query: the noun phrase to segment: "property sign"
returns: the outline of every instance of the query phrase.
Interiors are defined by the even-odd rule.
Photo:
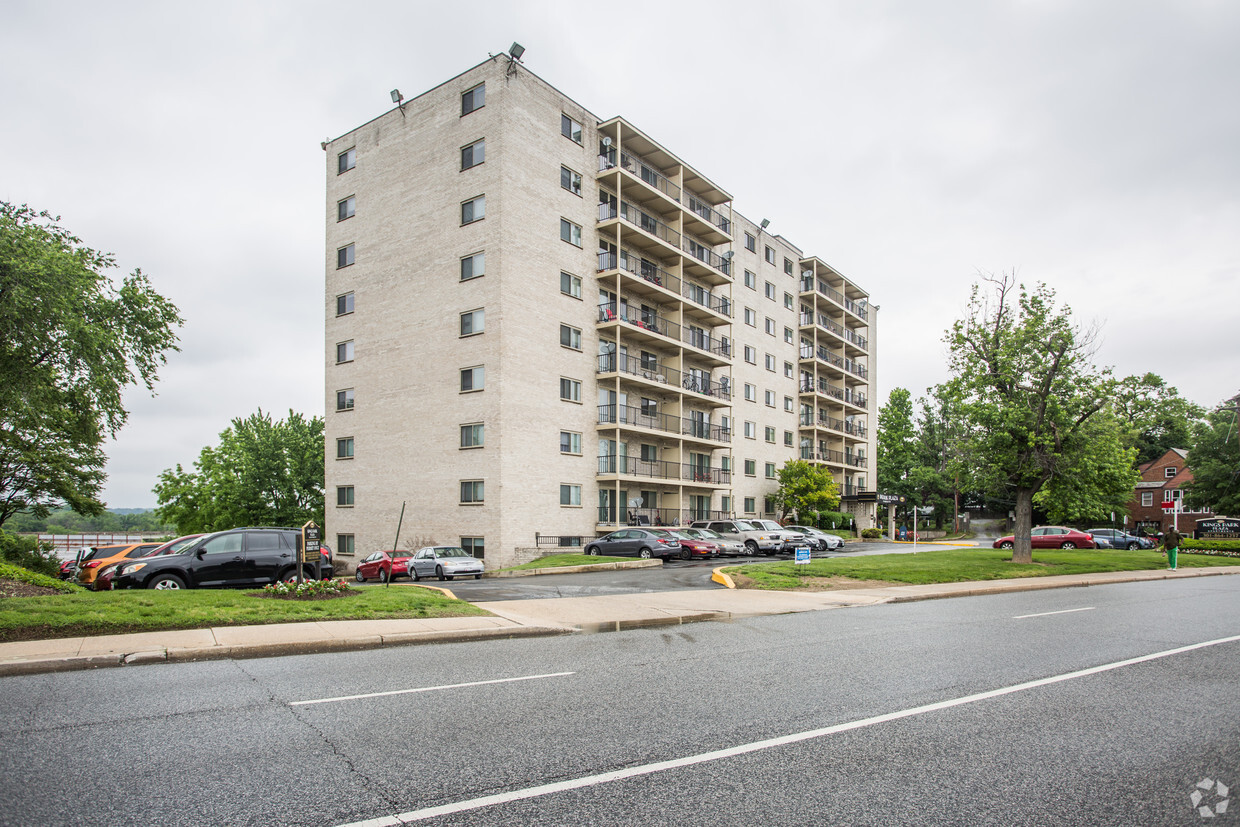
[[[1197,521],[1195,539],[1235,539],[1240,538],[1240,519],[1234,518],[1210,518]]]
[[[811,550],[807,547],[797,547],[795,550],[795,564],[799,565],[804,564],[809,564],[811,561]]]
[[[320,540],[320,529],[312,520],[302,526],[302,562],[318,563],[321,559]]]
[[[877,495],[878,502],[885,504],[901,504],[905,503],[906,499],[905,495],[891,494],[883,494],[881,493]]]
[[[1165,511],[1171,511],[1176,509],[1179,501],[1163,501],[1161,504],[1161,508]]]

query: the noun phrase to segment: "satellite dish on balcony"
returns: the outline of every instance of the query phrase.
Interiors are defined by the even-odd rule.
[[[635,508],[641,506],[643,502],[643,497],[636,497],[629,500],[628,503],[629,507]]]
[[[605,147],[610,147],[612,143],[612,139],[608,136],[603,136],[602,142]]]

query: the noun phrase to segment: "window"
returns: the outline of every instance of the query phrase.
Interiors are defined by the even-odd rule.
[[[581,226],[562,218],[560,228],[560,235],[562,240],[579,247],[583,246],[581,236],[582,230]]]
[[[756,423],[749,421],[744,421],[744,437],[751,439],[756,439]]]
[[[777,328],[775,320],[769,317],[766,317],[764,325],[765,325],[765,331],[768,335],[775,336]]]
[[[772,444],[776,442],[776,428],[769,426],[764,428],[765,441]]]
[[[355,213],[355,196],[350,196],[338,202],[338,222],[353,217]]]
[[[776,467],[775,463],[767,462],[769,463],[765,463],[765,475],[767,479],[775,479],[776,475]]]
[[[351,437],[337,438],[337,450],[336,459],[352,459],[354,456],[354,438]]]
[[[485,161],[485,139],[481,139],[461,148],[461,170],[463,171],[481,164]]]
[[[485,218],[485,194],[461,203],[461,224],[465,225]]]
[[[784,340],[791,345],[794,341],[794,332],[792,328],[785,326],[784,331]]]
[[[464,337],[482,333],[485,329],[485,312],[482,308],[469,311],[460,314],[460,336]]]
[[[793,398],[789,396],[784,396],[784,407],[785,411],[790,412],[794,412],[794,402]]]
[[[1177,469],[1174,467],[1166,467],[1164,470],[1165,479],[1169,479],[1174,478],[1177,474]]]
[[[793,262],[789,259],[786,256],[783,261],[783,265],[785,273],[789,275],[793,275]]]
[[[475,448],[484,446],[484,423],[472,423],[460,426],[460,448]]]
[[[744,383],[744,398],[748,401],[756,401],[756,386],[749,383]]]
[[[748,270],[744,270],[744,285],[750,289],[756,290],[756,274]]]
[[[336,534],[336,553],[342,555],[355,555],[355,539],[353,534]]]
[[[352,410],[354,407],[354,389],[337,390],[337,397],[336,410],[341,411]]]
[[[482,366],[468,368],[462,369],[460,373],[460,392],[464,393],[474,391],[482,390],[484,386],[484,367]]]
[[[1162,500],[1164,503],[1173,501],[1172,490],[1170,489],[1166,489],[1162,491],[1163,496]]]
[[[764,396],[765,404],[769,407],[775,407],[776,395],[774,391],[767,389]]]
[[[562,377],[560,380],[560,398],[566,401],[581,402],[581,381]]]
[[[468,280],[485,275],[485,252],[479,252],[474,254],[461,258],[460,279],[462,281]]]
[[[337,254],[337,268],[339,269],[355,264],[355,245],[352,243],[344,247],[338,249]]]
[[[745,238],[744,237],[745,248],[749,251],[756,252],[756,237],[746,231],[744,234]]]
[[[1144,507],[1151,507],[1153,504],[1153,496],[1152,492],[1142,492],[1141,497],[1141,505]]]
[[[560,505],[565,506],[581,506],[581,486],[577,484],[560,484]]]
[[[771,372],[776,372],[776,357],[772,354],[768,353],[764,355],[765,369]]]
[[[751,364],[756,364],[756,350],[754,347],[746,345],[744,348],[744,360]]]
[[[484,503],[484,482],[480,480],[471,480],[460,482],[460,503],[467,504]]]
[[[744,308],[744,323],[752,327],[756,327],[756,312],[750,308]]]
[[[485,82],[464,92],[461,99],[461,115],[464,116],[484,106],[485,102]]]
[[[744,459],[744,474],[751,477],[756,476],[756,460],[752,459]]]
[[[480,537],[461,537],[460,542],[461,548],[477,559],[483,559],[485,556],[485,547],[484,538]]]
[[[583,144],[582,133],[582,125],[563,113],[561,119],[561,134],[579,144]]]
[[[581,434],[576,432],[560,431],[560,452],[566,454],[580,455],[582,453],[581,446]]]
[[[353,361],[354,357],[354,342],[352,340],[336,344],[336,360],[338,364]]]
[[[767,299],[774,301],[776,298],[776,286],[769,281],[764,283],[764,294]]]
[[[338,155],[338,175],[354,168],[356,164],[356,148],[350,148]]]
[[[560,289],[563,294],[580,299],[582,282],[580,277],[562,271],[560,278]]]
[[[560,342],[561,346],[580,351],[581,349],[581,330],[562,324],[560,327]]]
[[[561,166],[561,187],[581,197],[582,191],[582,175],[566,167]]]
[[[792,363],[785,361],[784,363],[783,370],[784,376],[787,378],[794,378],[794,367]]]
[[[336,316],[349,314],[354,312],[354,292],[349,292],[336,297]]]
[[[354,504],[354,486],[349,485],[347,486],[337,486],[336,490],[338,507],[352,507]]]
[[[784,445],[787,447],[793,447],[794,436],[792,431],[784,430]]]
[[[756,499],[753,497],[746,497],[744,500],[744,513],[752,514],[755,513],[755,509]]]
[[[785,292],[783,295],[783,302],[785,307],[790,310],[794,310],[795,304],[794,298],[791,293]]]
[[[776,264],[776,254],[775,249],[769,246],[765,246],[765,259],[768,263],[772,264]]]

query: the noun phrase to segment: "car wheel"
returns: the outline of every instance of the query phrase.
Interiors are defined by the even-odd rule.
[[[1127,547],[1127,550],[1132,551],[1138,549],[1138,544],[1135,542],[1130,542]]]
[[[757,556],[758,551],[758,546],[755,540],[745,540],[745,548],[748,554]]]
[[[379,576],[380,582],[386,584],[390,579],[388,571],[384,569],[380,569]]]
[[[178,575],[168,573],[155,576],[148,584],[148,588],[160,590],[179,590],[187,587],[184,582]]]
[[[1014,543],[1010,541],[1007,541],[1000,544],[1000,548],[1010,550],[1014,548]]]
[[[366,582],[366,579],[359,567],[355,574],[355,580],[360,583]]]
[[[1061,549],[1074,549],[1077,547],[1075,543],[1070,541],[1066,541],[1061,545]]]
[[[444,581],[446,578],[442,566],[437,566],[436,571],[436,575],[439,581]]]
[[[290,583],[296,583],[297,579],[297,570],[294,568],[288,571],[280,578],[283,582]],[[303,575],[303,580],[308,581],[314,578],[308,573]]]
[[[415,567],[411,566],[409,568],[409,573],[412,581],[416,582],[420,581],[421,578]]]
[[[474,579],[477,580],[481,580],[483,575],[479,573],[474,575]]]
[[[652,551],[648,548],[642,548],[639,553],[639,556],[643,559],[650,559],[652,556]]]
[[[599,548],[596,546],[591,546],[586,548],[586,554],[592,556],[599,556],[600,552]]]
[[[691,550],[682,547],[680,554],[680,559],[684,561],[689,561],[691,558]]]

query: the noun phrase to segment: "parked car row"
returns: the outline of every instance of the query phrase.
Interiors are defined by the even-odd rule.
[[[825,551],[843,547],[842,538],[805,527],[784,527],[771,520],[733,520],[696,520],[687,527],[659,528],[626,528],[615,531],[586,543],[585,553],[589,555],[628,556],[691,559],[695,557],[709,557],[785,553],[807,546],[813,551]]]
[[[413,581],[434,577],[440,580],[452,580],[456,577],[473,577],[479,580],[485,572],[485,563],[460,547],[452,546],[428,546],[413,552],[405,550],[387,550],[375,552],[359,562],[355,575],[356,582],[365,582],[371,578],[385,583],[406,575]]]
[[[1038,526],[1031,530],[1031,548],[1092,549],[1122,548],[1129,550],[1155,548],[1155,542],[1149,538],[1136,536],[1120,530],[1107,528],[1084,531],[1060,526]],[[993,548],[1010,549],[1014,547],[1015,541],[1013,534],[994,540]]]

